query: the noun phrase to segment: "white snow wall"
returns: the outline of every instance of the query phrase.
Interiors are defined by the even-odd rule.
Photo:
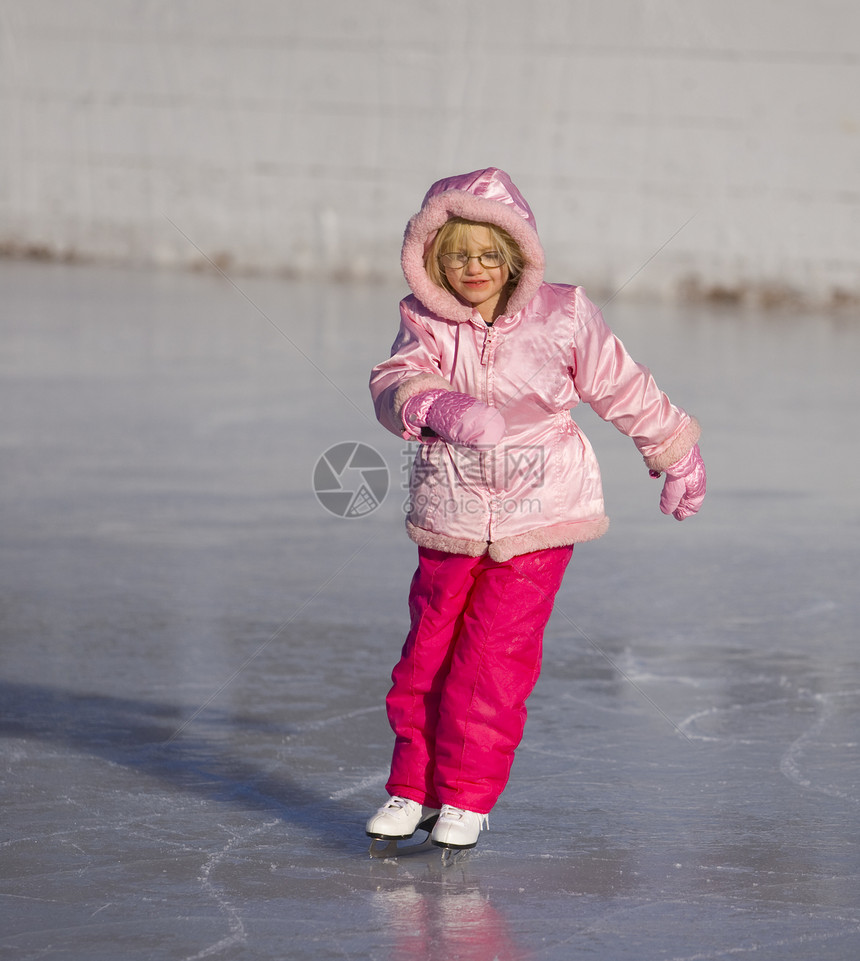
[[[509,171],[533,204],[548,253],[549,278],[612,292],[774,299],[801,294],[819,302],[857,302],[860,286],[860,3],[850,0],[500,0],[491,3],[419,0],[0,0],[0,253],[188,266],[212,261],[228,271],[276,271],[298,276],[396,277],[402,230],[432,179],[493,164]]]

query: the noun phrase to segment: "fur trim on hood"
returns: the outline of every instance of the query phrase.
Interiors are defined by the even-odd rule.
[[[482,223],[491,223],[507,231],[520,248],[527,263],[508,302],[505,314],[513,315],[527,305],[542,284],[544,271],[544,252],[538,236],[534,217],[527,203],[507,174],[497,168],[489,168],[440,180],[431,186],[425,197],[420,211],[410,219],[406,229],[401,257],[402,269],[412,292],[429,309],[441,317],[459,322],[468,321],[472,315],[472,308],[430,280],[424,267],[424,257],[437,232],[445,222],[454,216]]]

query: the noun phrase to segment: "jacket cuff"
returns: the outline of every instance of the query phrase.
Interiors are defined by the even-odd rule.
[[[395,392],[392,405],[395,422],[399,423],[401,427],[401,435],[406,439],[416,439],[416,433],[405,424],[402,417],[403,407],[410,398],[425,391],[443,389],[447,391],[452,391],[453,387],[447,380],[440,375],[430,372],[421,373],[402,382]]]
[[[698,441],[701,434],[701,428],[697,419],[686,414],[686,420],[677,431],[661,444],[649,450],[643,457],[646,465],[649,469],[662,472],[685,456]]]

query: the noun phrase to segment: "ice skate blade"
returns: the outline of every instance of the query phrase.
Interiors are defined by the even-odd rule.
[[[409,856],[428,851],[434,849],[428,835],[423,841],[413,841],[409,844],[410,839],[384,838],[373,838],[370,845],[369,854],[371,858],[380,859],[393,859],[404,856]]]
[[[372,840],[369,851],[371,858],[395,858],[399,856],[423,852],[432,848],[430,841],[430,834],[438,819],[438,814],[434,814],[420,823],[413,834],[396,837],[366,832]],[[425,838],[421,841],[415,841],[410,844],[403,844],[403,842],[412,840],[417,832],[426,832]]]
[[[459,845],[444,841],[433,840],[432,843],[436,846],[444,850],[455,851],[453,852],[471,850],[477,846],[477,841],[470,844],[463,845]]]
[[[455,847],[435,845],[441,849],[441,862],[443,866],[451,866],[466,858],[469,853],[474,849],[475,845],[467,847]]]

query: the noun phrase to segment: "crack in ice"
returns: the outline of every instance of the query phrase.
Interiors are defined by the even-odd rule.
[[[199,879],[202,887],[216,902],[220,910],[226,915],[229,932],[225,937],[197,953],[188,957],[183,961],[196,961],[211,956],[237,944],[245,943],[247,939],[247,932],[239,910],[223,893],[222,889],[211,880],[213,872],[236,846],[254,836],[270,829],[280,822],[272,820],[246,834],[233,836],[219,851],[212,853],[202,867]]]
[[[779,767],[781,773],[790,781],[803,788],[827,796],[847,801],[856,804],[860,803],[860,799],[832,785],[818,784],[804,774],[800,763],[807,747],[815,738],[819,736],[827,725],[837,713],[836,698],[858,695],[858,690],[831,694],[816,694],[813,699],[823,706],[817,720],[802,734],[791,743],[782,756]]]

